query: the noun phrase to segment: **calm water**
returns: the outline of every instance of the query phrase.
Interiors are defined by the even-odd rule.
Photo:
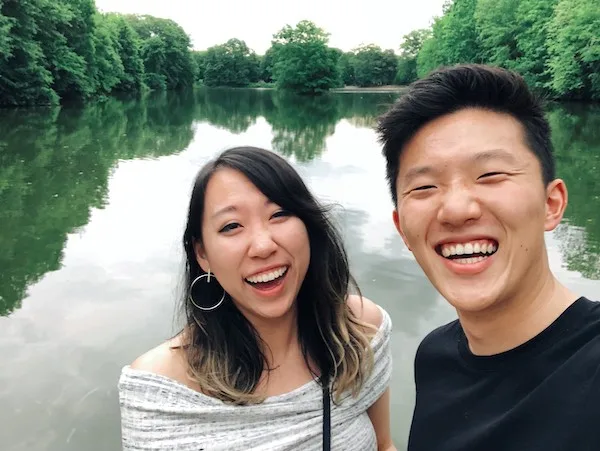
[[[0,442],[3,451],[32,450],[119,450],[120,428],[116,386],[121,367],[175,331],[174,301],[182,259],[179,243],[192,179],[200,166],[220,150],[232,145],[247,144],[268,147],[290,158],[319,198],[339,204],[338,214],[346,238],[354,272],[365,294],[386,308],[394,321],[393,344],[394,369],[392,419],[394,437],[399,450],[404,448],[414,400],[412,365],[417,342],[431,329],[455,317],[429,283],[393,228],[381,152],[372,129],[373,118],[395,98],[395,94],[340,94],[315,100],[304,100],[265,91],[217,90],[155,96],[143,101],[112,100],[83,109],[0,111],[0,424]],[[562,106],[551,111],[560,176],[566,179],[571,194],[564,224],[547,236],[552,268],[567,286],[590,297],[600,299],[600,200],[596,186],[600,176],[600,108]]]

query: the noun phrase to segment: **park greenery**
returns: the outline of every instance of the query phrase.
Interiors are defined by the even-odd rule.
[[[431,28],[415,30],[399,39],[399,49],[384,49],[374,44],[366,44],[347,52],[329,46],[329,34],[312,22],[304,20],[294,26],[286,25],[272,36],[271,47],[262,55],[258,55],[239,37],[201,51],[192,49],[189,35],[175,21],[144,15],[128,15],[98,12],[93,0],[0,0],[0,106],[34,105],[105,98],[118,92],[141,93],[151,90],[179,90],[197,85],[238,87],[270,86],[303,94],[318,94],[346,86],[370,87],[395,84],[405,85],[441,66],[470,62],[492,64],[519,71],[537,91],[553,98],[579,100],[600,100],[600,11],[595,0],[447,0],[441,16],[434,18]]]

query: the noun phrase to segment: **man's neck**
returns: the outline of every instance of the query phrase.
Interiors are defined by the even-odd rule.
[[[540,279],[538,285],[529,292],[518,295],[487,311],[474,313],[470,312],[458,312],[459,318],[468,340],[470,350],[476,355],[493,355],[510,350],[528,341],[550,326],[578,297],[557,281],[549,270],[545,277]]]

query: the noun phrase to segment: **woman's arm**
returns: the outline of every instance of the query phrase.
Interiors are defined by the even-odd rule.
[[[377,439],[378,451],[397,451],[394,445],[391,437],[390,422],[390,391],[389,386],[380,397],[367,411],[370,419],[374,427]]]
[[[374,427],[377,439],[378,447],[378,451],[397,451],[394,445],[391,437],[390,422],[390,390],[389,386],[378,399],[366,410]],[[348,303],[355,316],[377,328],[381,326],[383,318],[381,311],[375,303],[366,297],[361,297],[351,294],[348,298]]]

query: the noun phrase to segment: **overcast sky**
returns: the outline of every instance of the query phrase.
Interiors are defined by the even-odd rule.
[[[192,39],[193,48],[200,50],[222,43],[234,37],[244,40],[248,46],[262,55],[270,45],[272,35],[287,24],[294,25],[301,20],[309,19],[330,33],[330,45],[347,51],[364,43],[375,43],[382,47],[397,50],[403,35],[415,29],[429,26],[433,17],[441,14],[444,0],[374,0],[357,2],[337,0],[224,0],[95,0],[99,11],[146,14],[172,19],[182,26]]]

